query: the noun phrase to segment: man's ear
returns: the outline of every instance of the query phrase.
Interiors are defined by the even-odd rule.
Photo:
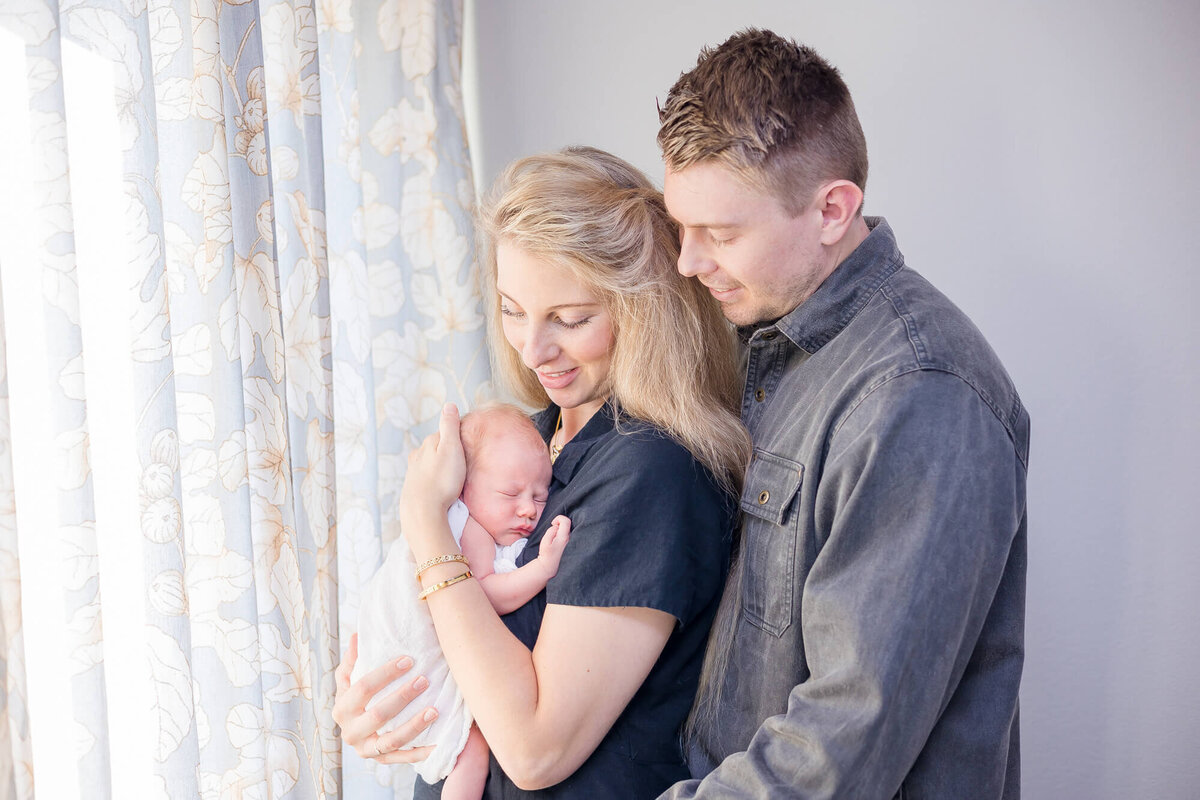
[[[854,182],[846,180],[837,180],[825,185],[819,190],[818,199],[822,215],[821,232],[821,243],[826,246],[835,245],[841,240],[857,217],[863,201],[863,192]]]

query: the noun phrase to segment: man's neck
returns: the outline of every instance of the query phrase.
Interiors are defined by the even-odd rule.
[[[846,233],[838,243],[834,246],[836,257],[834,269],[853,253],[858,247],[870,234],[870,229],[867,225],[864,217],[860,214],[851,224]]]
[[[829,246],[824,252],[828,256],[827,267],[820,279],[792,310],[803,304],[836,270],[858,247],[870,235],[870,229],[860,214],[850,225],[846,232],[837,243]]]

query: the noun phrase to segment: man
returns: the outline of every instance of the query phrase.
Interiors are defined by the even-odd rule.
[[[887,222],[860,214],[867,172],[865,141],[848,90],[836,70],[812,51],[766,31],[748,30],[701,54],[696,67],[679,78],[660,110],[666,205],[681,227],[680,271],[706,285],[743,336],[747,373],[741,413],[756,446],[740,502],[744,513],[736,567],[730,577],[688,733],[689,764],[696,779],[673,787],[667,798],[1014,798],[1019,796],[1018,689],[1022,669],[1026,548],[1025,488],[1030,422],[1011,381],[980,333],[960,310],[906,265]]]

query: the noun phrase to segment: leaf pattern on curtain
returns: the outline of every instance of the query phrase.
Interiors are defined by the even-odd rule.
[[[471,405],[491,393],[474,272],[471,209],[474,198],[461,100],[461,0],[20,0],[0,11],[0,25],[25,40],[31,134],[36,160],[37,255],[43,275],[50,395],[58,454],[59,536],[72,666],[76,760],[82,796],[110,796],[109,751],[129,746],[106,705],[99,570],[115,568],[98,557],[89,462],[88,385],[98,377],[82,342],[70,191],[61,45],[66,40],[111,64],[121,176],[120,215],[125,254],[106,265],[106,275],[128,287],[136,476],[142,565],[123,565],[143,586],[145,681],[152,708],[150,796],[278,798],[399,796],[411,780],[404,770],[371,768],[343,750],[331,717],[335,667],[357,617],[358,592],[397,533],[397,503],[408,451],[433,429],[444,401]],[[8,684],[0,759],[0,791],[32,797],[31,741],[24,706],[19,565],[4,371],[0,372],[0,611]]]

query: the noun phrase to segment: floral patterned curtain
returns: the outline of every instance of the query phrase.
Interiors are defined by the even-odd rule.
[[[129,796],[225,798],[391,797],[408,784],[403,771],[372,771],[342,747],[331,718],[335,667],[357,617],[358,591],[398,532],[396,504],[409,448],[431,429],[445,400],[471,405],[490,391],[474,272],[470,211],[474,195],[465,139],[460,76],[461,0],[6,0],[0,10],[1,183],[9,203],[0,238],[0,574],[0,797],[26,798],[53,777],[83,798]],[[42,717],[32,684],[57,669],[68,719]],[[36,639],[55,642],[36,669]],[[112,598],[129,593],[132,608]]]

